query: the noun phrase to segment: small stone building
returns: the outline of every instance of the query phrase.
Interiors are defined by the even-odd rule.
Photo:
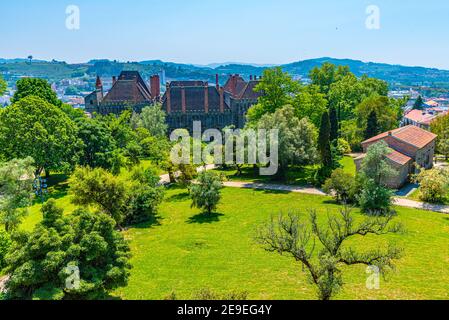
[[[392,167],[396,169],[399,174],[388,182],[389,188],[397,189],[401,187],[408,181],[410,174],[415,173],[416,168],[415,164],[420,167],[425,169],[429,169],[433,168],[433,163],[435,151],[436,140],[437,136],[430,132],[413,125],[409,125],[389,132],[386,132],[362,142],[362,146],[365,153],[370,146],[381,141],[385,141],[392,150],[387,157]],[[364,154],[354,160],[359,171],[365,154]]]

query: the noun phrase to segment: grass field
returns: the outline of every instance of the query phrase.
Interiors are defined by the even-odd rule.
[[[162,299],[174,291],[180,299],[189,299],[194,292],[202,288],[208,288],[223,293],[235,290],[248,291],[250,299],[315,299],[314,290],[308,283],[301,267],[290,258],[265,252],[253,239],[254,227],[280,211],[317,209],[321,217],[339,209],[326,197],[284,193],[234,189],[224,189],[223,200],[216,215],[208,219],[201,216],[197,210],[191,208],[187,193],[182,189],[169,190],[162,208],[159,223],[154,225],[144,225],[130,229],[126,233],[132,248],[134,269],[128,286],[117,291],[117,295],[125,299]],[[337,299],[449,299],[449,275],[446,271],[449,261],[449,217],[441,214],[401,208],[397,208],[400,220],[408,230],[403,234],[377,238],[368,238],[368,242],[361,248],[356,238],[353,243],[361,249],[391,240],[405,249],[404,256],[397,264],[397,270],[389,276],[388,282],[382,281],[380,291],[367,290],[365,284],[366,277],[365,268],[357,266],[345,268],[345,287]]]
[[[190,299],[194,293],[203,288],[208,288],[219,293],[234,291],[247,291],[250,299],[316,299],[315,293],[300,265],[291,258],[264,251],[262,247],[254,241],[255,228],[275,213],[299,210],[305,212],[310,209],[316,209],[321,219],[325,218],[328,212],[337,212],[338,208],[328,197],[291,193],[224,188],[222,201],[217,211],[211,218],[204,217],[198,210],[190,207],[191,202],[186,189],[172,188],[167,191],[165,200],[160,209],[160,215],[155,223],[139,225],[124,231],[130,244],[133,256],[131,262],[133,266],[128,287],[118,289],[113,295],[125,299],[163,299],[173,292],[181,299]],[[397,264],[397,270],[388,276],[388,281],[381,280],[381,290],[373,291],[366,289],[365,283],[367,275],[363,266],[345,267],[343,276],[345,283],[344,290],[335,298],[340,299],[449,299],[449,276],[447,269],[449,262],[449,215],[404,208],[396,208],[398,212],[397,220],[404,224],[406,232],[402,234],[367,238],[363,245],[356,239],[351,243],[361,251],[379,244],[385,245],[389,239],[404,248],[404,256]],[[60,205],[69,213],[74,210],[63,182],[58,184],[53,193]],[[29,230],[41,219],[40,204],[35,204],[22,227]]]

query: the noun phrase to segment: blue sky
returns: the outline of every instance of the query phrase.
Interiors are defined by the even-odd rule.
[[[54,59],[72,62],[82,62],[95,58],[105,58],[132,61],[159,59],[166,61],[201,64],[232,61],[265,64],[278,64],[325,56],[409,65],[418,65],[449,69],[449,0],[373,0],[369,1],[359,0],[197,0],[131,0],[125,1],[107,0],[21,0],[1,1],[0,3],[0,57],[7,58],[25,57],[31,54],[37,59]],[[66,10],[67,5],[77,5],[80,9],[80,29],[75,31],[65,28]],[[380,10],[380,30],[368,30],[365,26],[367,15],[365,11],[368,5],[377,5]]]

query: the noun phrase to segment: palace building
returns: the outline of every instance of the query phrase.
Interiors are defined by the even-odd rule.
[[[237,128],[243,128],[245,124],[246,114],[249,108],[257,103],[260,93],[255,92],[254,88],[259,82],[256,77],[250,77],[250,81],[245,81],[240,75],[231,75],[223,88],[219,84],[219,76],[216,74],[216,82],[213,86],[204,81],[174,81],[166,83],[166,91],[161,97],[160,79],[157,75],[151,77],[148,86],[137,71],[123,71],[118,78],[114,77],[112,88],[105,94],[103,90],[101,79],[97,76],[96,90],[85,97],[86,111],[90,113],[107,114],[119,114],[128,108],[132,108],[136,112],[140,113],[143,107],[153,105],[158,102],[162,102],[162,107],[167,115],[167,122],[170,131],[181,128],[192,130],[194,121],[200,121],[204,130],[213,128],[220,129],[230,126]]]

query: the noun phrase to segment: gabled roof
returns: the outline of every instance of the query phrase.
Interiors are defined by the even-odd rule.
[[[251,80],[253,81],[248,82],[245,87],[242,91],[238,97],[238,99],[246,99],[257,100],[261,95],[261,93],[255,91],[255,88],[260,82],[256,80]]]
[[[365,141],[361,144],[367,144],[382,140],[390,136],[398,140],[414,146],[419,149],[424,147],[436,139],[437,137],[436,135],[428,131],[412,125],[402,127],[394,130],[390,132],[385,132],[379,135]]]
[[[247,86],[247,82],[239,75],[231,75],[227,81],[224,87],[224,90],[229,93],[231,93],[233,97],[237,97],[240,96],[243,91],[246,87]]]
[[[103,102],[122,102],[129,101],[137,103],[144,102],[152,100],[150,90],[140,75],[138,71],[123,71],[119,77],[105,97],[104,96]]]

